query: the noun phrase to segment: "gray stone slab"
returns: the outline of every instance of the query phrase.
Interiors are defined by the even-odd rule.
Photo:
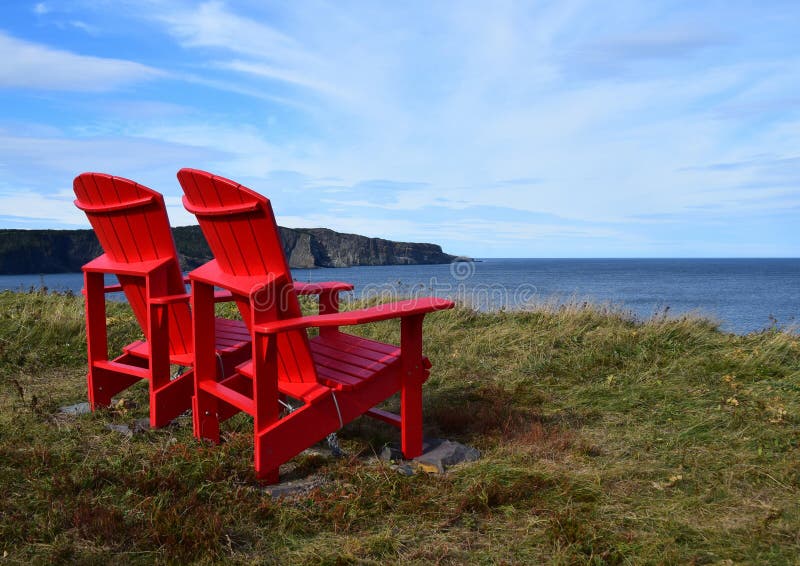
[[[72,415],[76,415],[87,414],[91,412],[91,408],[89,402],[84,402],[71,405],[67,406],[63,406],[59,408],[59,412],[63,414]]]
[[[410,462],[417,468],[432,473],[444,473],[448,467],[464,462],[471,462],[480,458],[480,452],[475,448],[450,440],[434,438],[426,438],[423,443],[423,454]],[[404,459],[399,446],[393,443],[385,445],[379,456],[381,460],[403,465]],[[397,471],[403,473],[402,469]]]
[[[129,437],[133,436],[133,431],[126,425],[106,424],[106,428],[113,431],[124,435],[125,436]]]
[[[464,462],[471,462],[480,459],[480,452],[475,448],[453,441],[437,439],[431,439],[428,449],[424,451],[422,455],[412,461],[424,471],[432,473],[444,473],[448,467]]]
[[[329,482],[321,476],[315,476],[283,482],[278,484],[270,485],[263,488],[274,499],[278,499],[293,496],[303,495]]]
[[[138,419],[134,422],[133,429],[133,433],[135,434],[147,432],[151,430],[149,418],[142,418]]]
[[[387,444],[383,448],[379,456],[381,460],[386,461],[390,461],[394,462],[403,460],[403,456],[402,452],[399,447]]]
[[[406,476],[411,476],[415,474],[414,469],[410,465],[406,464],[400,464],[395,468],[398,474]]]

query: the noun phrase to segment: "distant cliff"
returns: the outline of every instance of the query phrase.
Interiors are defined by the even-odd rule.
[[[397,265],[449,263],[455,257],[442,252],[440,245],[424,243],[406,243],[337,232],[327,229],[293,229],[280,227],[280,231],[286,255],[292,268],[337,267],[372,265]],[[78,272],[83,264],[100,255],[102,251],[93,230],[22,230],[0,229],[0,274],[12,274]],[[192,269],[211,259],[210,251],[198,226],[172,228],[183,270]]]

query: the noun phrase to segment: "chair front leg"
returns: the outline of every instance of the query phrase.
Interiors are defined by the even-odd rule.
[[[167,417],[167,413],[174,413],[171,407],[163,407],[164,403],[159,394],[170,382],[169,337],[168,309],[166,305],[154,304],[149,299],[167,295],[166,274],[160,269],[146,276],[146,295],[148,300],[147,321],[147,331],[149,350],[149,357],[148,361],[150,377],[149,389],[150,397],[150,425],[154,428],[166,425],[172,418]]]
[[[422,366],[422,326],[424,314],[402,317],[401,322],[401,368],[402,374],[401,403],[401,447],[405,458],[409,459],[414,458],[422,454],[423,435],[422,426],[422,388],[424,368]]]
[[[169,336],[169,318],[171,305],[152,305],[151,324],[149,329],[150,335],[157,337],[150,340],[150,353],[149,364],[151,377],[150,384],[150,419],[151,427],[156,428],[163,427],[192,407],[192,400],[194,389],[194,379],[192,371],[185,371],[173,379],[170,375]]]
[[[102,273],[90,272],[84,272],[85,306],[86,331],[88,362],[87,384],[89,401],[93,411],[102,406],[108,406],[113,395],[119,391],[111,391],[112,381],[107,370],[100,369],[95,366],[96,362],[107,361],[108,357],[106,318],[106,309],[104,291],[104,277]]]
[[[169,355],[168,310],[167,305],[154,305],[150,304],[148,309],[149,365],[151,376],[151,390],[155,391],[169,383]]]
[[[279,479],[278,474],[280,462],[276,461],[272,454],[273,450],[268,445],[267,439],[262,433],[279,419],[279,408],[277,336],[258,333],[254,336],[253,347],[253,363],[254,367],[253,388],[255,455],[254,453],[256,475],[258,479],[271,483],[276,483]],[[292,442],[291,438],[285,438],[283,442]]]
[[[218,403],[217,398],[202,389],[201,384],[207,381],[216,381],[217,367],[215,356],[214,286],[192,280],[191,304],[193,316],[194,383],[193,412],[193,426],[194,436],[199,439],[206,439],[215,443],[219,443],[219,426]]]

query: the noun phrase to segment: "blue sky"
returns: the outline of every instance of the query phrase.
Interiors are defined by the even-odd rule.
[[[231,177],[270,197],[281,225],[324,228],[407,241],[433,241],[452,253],[484,257],[742,257],[800,256],[800,2],[683,1],[425,2],[334,2],[54,0],[42,2],[3,2],[0,6],[0,228],[71,228],[89,225],[72,203],[71,179],[85,169],[130,177],[165,194],[174,226],[194,223],[180,205],[175,171],[188,165]]]

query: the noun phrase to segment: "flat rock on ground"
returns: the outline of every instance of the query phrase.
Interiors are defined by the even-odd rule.
[[[91,412],[91,408],[89,402],[83,402],[72,405],[59,407],[59,413],[70,415],[77,415],[86,414]]]
[[[107,424],[106,427],[110,430],[120,433],[128,437],[138,434],[146,432],[150,430],[149,418],[145,418],[141,419],[134,421],[132,427],[125,424],[120,425],[112,424]]]
[[[412,466],[430,473],[444,473],[446,469],[458,463],[475,461],[480,458],[480,452],[474,448],[457,442],[444,439],[425,439],[423,446],[423,454],[408,463],[403,463],[403,456],[399,447],[395,445],[386,445],[380,455],[382,460],[399,462],[398,472],[407,475]]]
[[[313,475],[308,477],[284,482],[267,486],[263,488],[273,499],[277,499],[287,497],[303,495],[330,482],[320,475]]]

